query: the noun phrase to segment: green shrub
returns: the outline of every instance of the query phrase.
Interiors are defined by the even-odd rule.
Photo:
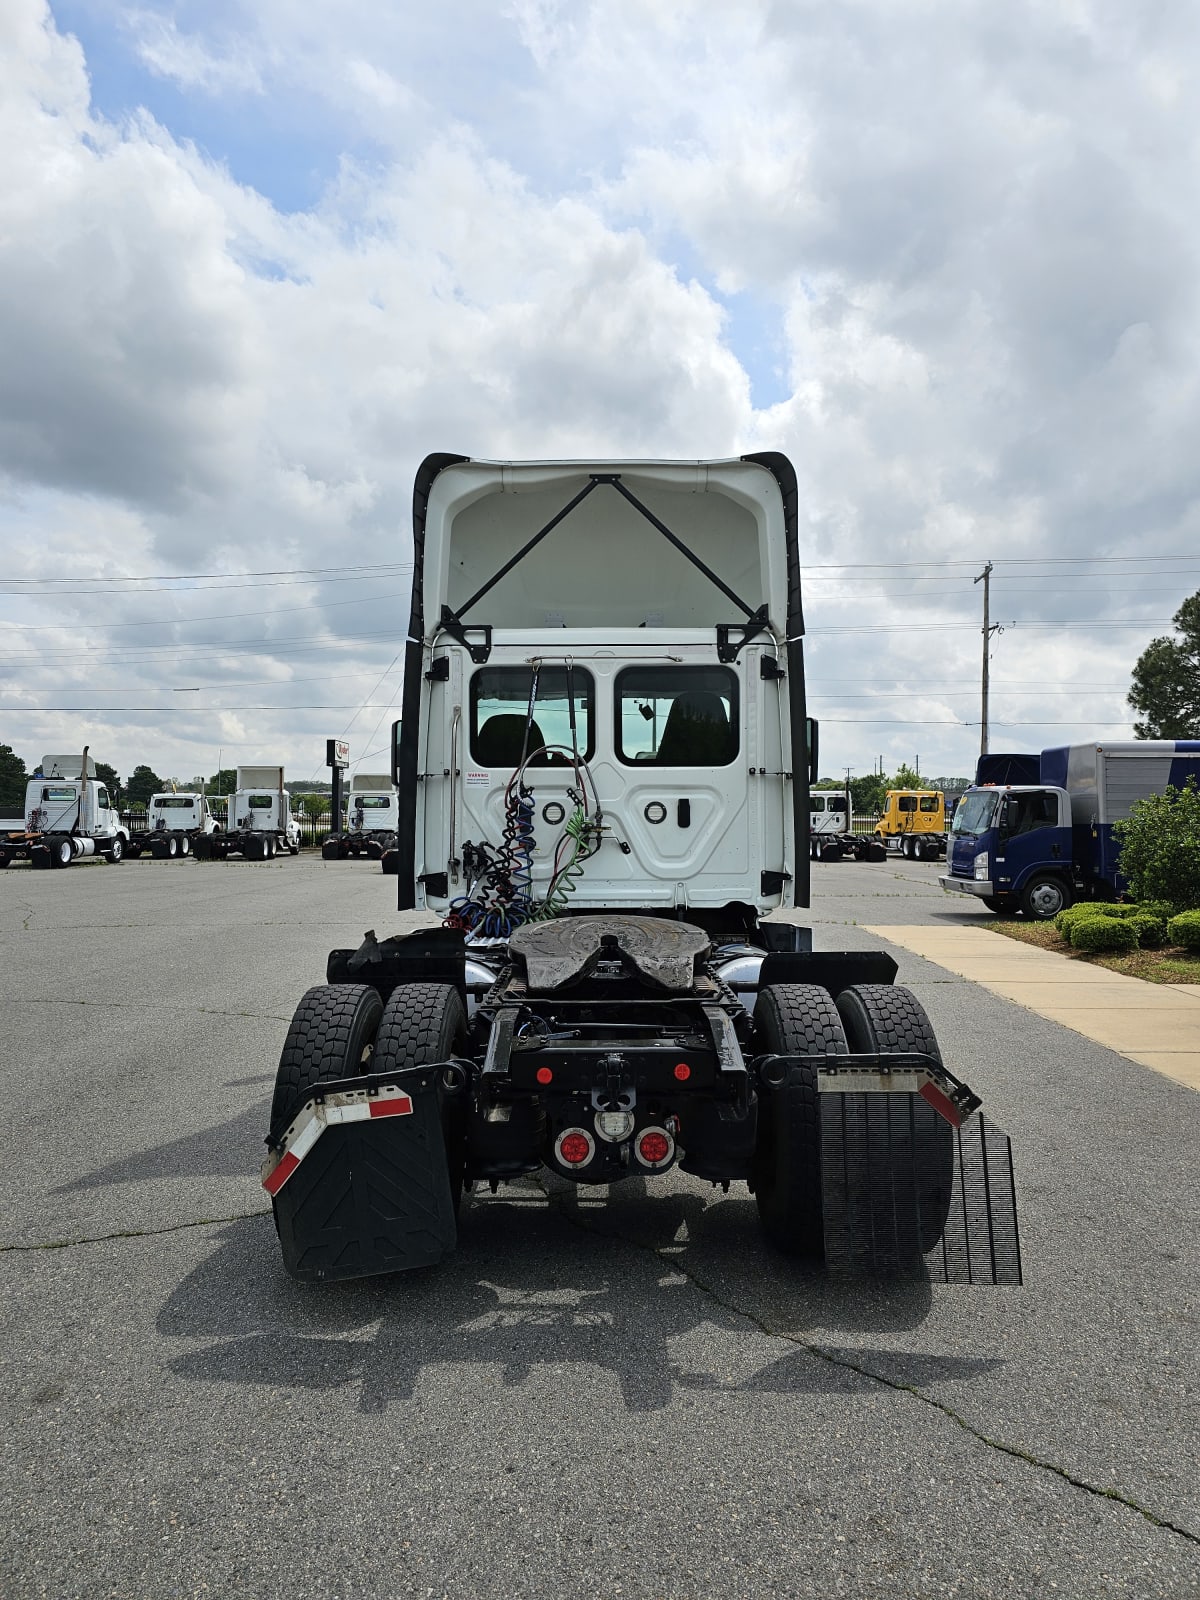
[[[1128,881],[1132,896],[1139,901],[1154,899],[1167,901],[1185,911],[1200,908],[1200,795],[1194,779],[1190,777],[1182,790],[1168,786],[1163,794],[1147,796],[1133,803],[1129,817],[1114,823],[1113,833],[1120,843],[1119,869]]]
[[[1165,923],[1179,913],[1180,907],[1172,902],[1161,900],[1147,900],[1139,903],[1137,907],[1138,912],[1149,914],[1159,918]]]
[[[1200,910],[1194,909],[1184,912],[1172,918],[1167,925],[1167,935],[1173,944],[1179,945],[1191,950],[1200,950]]]
[[[1080,920],[1072,928],[1070,938],[1071,945],[1078,950],[1090,952],[1134,950],[1138,945],[1138,935],[1132,923],[1122,919],[1100,916]]]
[[[1136,913],[1139,908],[1131,905],[1119,905],[1113,902],[1081,901],[1067,908],[1055,916],[1054,921],[1057,931],[1069,942],[1072,928],[1080,921],[1101,918],[1124,920]]]
[[[1138,946],[1145,949],[1159,949],[1166,940],[1166,923],[1162,918],[1135,906],[1134,914],[1124,920],[1126,925],[1132,927],[1136,933]]]

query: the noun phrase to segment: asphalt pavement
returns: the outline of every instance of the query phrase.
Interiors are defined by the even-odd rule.
[[[707,1596],[1194,1596],[1200,1595],[1198,1094],[897,945],[900,974],[930,1010],[945,1058],[1013,1138],[1027,1284],[1009,1289],[840,1283],[777,1256],[762,1241],[752,1198],[679,1175],[588,1192],[530,1180],[465,1205],[458,1253],[439,1269],[317,1289],[284,1274],[258,1171],[275,1063],[297,997],[323,977],[327,949],[398,929],[394,884],[372,863],[82,863],[63,873],[0,873],[3,1142],[0,1146],[0,1596],[73,1596]],[[815,864],[812,919],[817,949],[888,948],[887,928],[986,924],[988,913],[943,897],[934,863]]]

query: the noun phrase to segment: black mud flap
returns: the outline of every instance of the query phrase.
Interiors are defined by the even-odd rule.
[[[435,1072],[423,1067],[389,1075],[388,1082],[403,1089],[412,1102],[412,1113],[327,1125],[276,1194],[273,1203],[285,1266],[291,1275],[305,1281],[329,1281],[404,1271],[435,1264],[455,1249],[457,1240],[456,1207],[452,1194]]]
[[[1010,1139],[978,1112],[954,1129],[916,1094],[840,1093],[821,1095],[822,1193],[826,1265],[831,1272],[928,1279],[935,1282],[1018,1286],[1022,1281]]]

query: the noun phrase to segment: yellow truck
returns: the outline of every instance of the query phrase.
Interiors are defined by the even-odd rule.
[[[909,789],[888,790],[884,811],[875,825],[874,836],[888,851],[898,853],[908,859],[938,860],[946,858],[947,826],[945,796],[942,791]]]

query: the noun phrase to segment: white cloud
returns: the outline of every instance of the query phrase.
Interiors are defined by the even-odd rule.
[[[127,24],[135,37],[137,55],[154,74],[173,80],[186,89],[197,89],[207,93],[236,92],[261,92],[264,87],[258,67],[236,43],[224,52],[218,52],[205,46],[198,36],[182,34],[173,20],[144,10],[128,12]]]
[[[152,10],[96,0],[147,67],[205,109],[204,150],[135,109],[104,118],[90,107],[87,62],[38,0],[14,0],[0,12],[6,183],[0,194],[0,413],[0,526],[30,578],[80,559],[98,572],[233,571],[404,562],[412,470],[429,448],[514,456],[613,452],[698,456],[783,447],[800,468],[809,562],[996,561],[999,605],[1005,560],[1097,553],[1182,554],[1195,546],[1198,315],[1190,153],[1197,130],[1177,69],[1197,42],[1191,14],[1171,3],[1146,16],[1109,4],[991,7],[867,0],[842,8],[684,0],[462,1],[436,12],[349,0],[334,11],[289,0]],[[149,703],[181,677],[223,685],[206,703],[255,703],[238,683],[292,683],[291,700],[362,698],[394,655],[403,603],[371,596],[404,589],[398,573],[363,592],[320,576],[288,588],[158,598],[69,596],[22,617],[61,625],[41,641],[48,674],[0,654],[0,701]],[[964,566],[957,581],[915,587],[866,569],[837,589],[815,572],[809,596],[814,691],[830,760],[866,768],[878,754],[966,772],[975,735],[931,725],[977,718],[978,595]],[[1012,606],[1022,625],[997,641],[997,678],[1079,684],[1079,693],[1013,701],[1012,722],[1124,718],[1119,689],[1085,700],[1088,682],[1115,683],[1197,579],[1179,576],[1177,598],[1042,576]],[[160,770],[198,771],[202,751],[242,738],[297,764],[350,714],[191,712],[112,719],[105,758],[129,766],[161,740]],[[316,205],[286,214],[234,176],[247,134],[236,108],[248,96],[265,117],[311,107],[339,174]],[[776,325],[790,393],[757,412],[720,297],[746,292]],[[929,718],[929,729],[862,725],[858,693],[908,695],[874,710]],[[1096,612],[1145,619],[1145,633],[1088,633]],[[66,718],[17,747],[79,741]],[[821,633],[865,624],[929,626],[922,633]],[[71,660],[70,641],[86,623],[96,648],[87,663]],[[1058,732],[1017,728],[1012,743],[1055,742]],[[1063,638],[1035,620],[1079,617]],[[181,647],[150,664],[151,642]]]

